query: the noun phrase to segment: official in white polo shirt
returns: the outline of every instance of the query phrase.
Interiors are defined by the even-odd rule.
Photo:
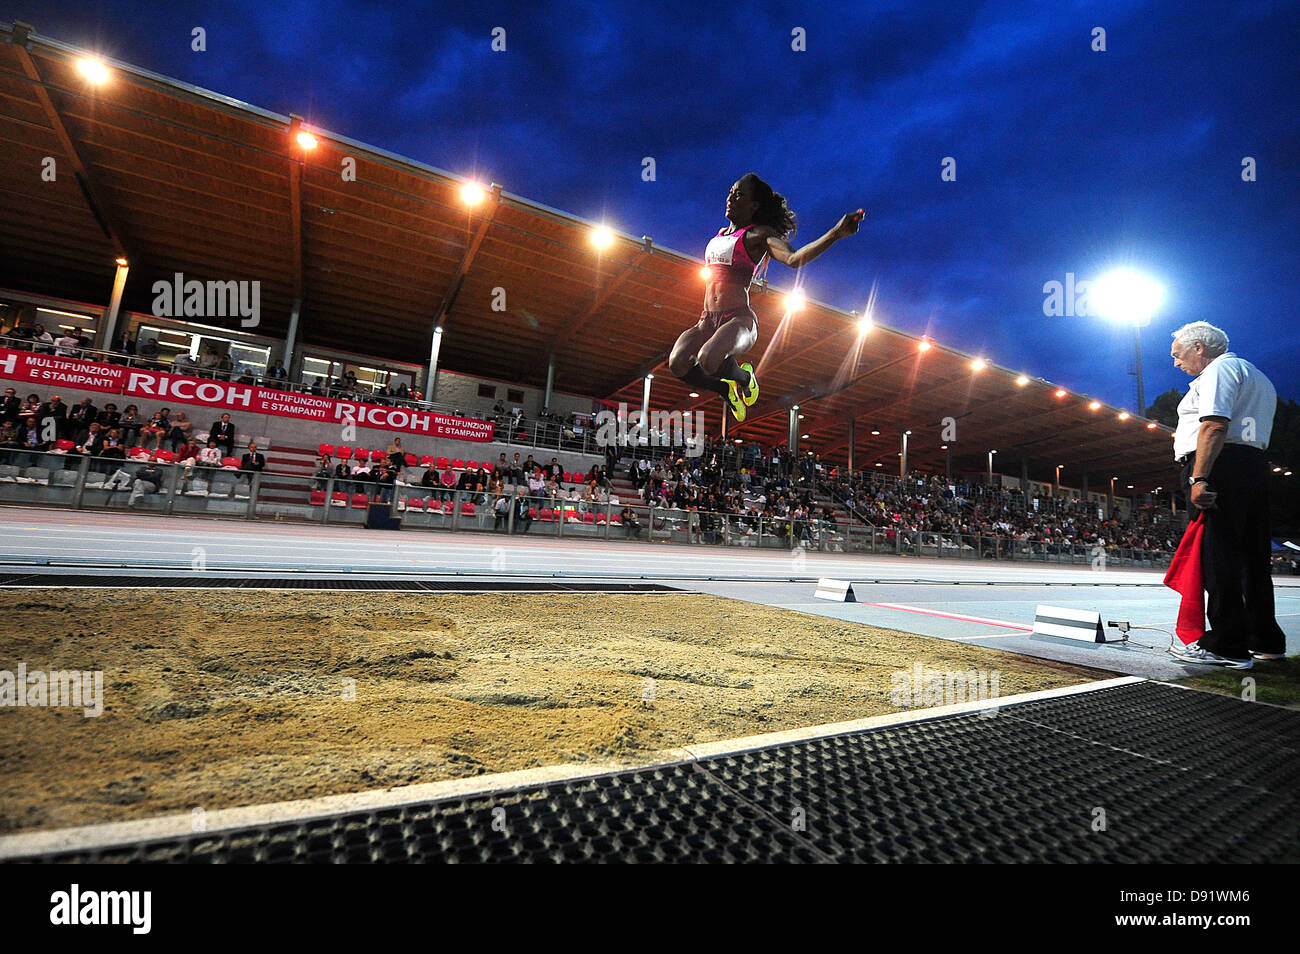
[[[1268,483],[1269,470],[1264,452],[1270,439],[1277,401],[1275,387],[1257,367],[1229,351],[1226,333],[1206,322],[1193,322],[1174,332],[1171,353],[1175,366],[1195,378],[1178,408],[1179,418],[1174,440],[1174,458],[1183,465],[1182,484],[1190,504],[1204,513],[1202,565],[1209,625],[1203,638],[1181,656],[1188,661],[1249,669],[1253,658],[1283,658],[1286,638],[1276,620],[1270,562]]]

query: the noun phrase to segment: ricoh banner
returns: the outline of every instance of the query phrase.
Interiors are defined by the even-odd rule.
[[[111,393],[153,404],[171,402],[206,406],[223,410],[338,423],[354,422],[358,426],[458,440],[489,442],[494,438],[494,424],[416,409],[355,402],[252,385],[205,379],[153,370],[117,366],[24,351],[0,348],[0,378],[35,384],[48,391],[63,388]]]

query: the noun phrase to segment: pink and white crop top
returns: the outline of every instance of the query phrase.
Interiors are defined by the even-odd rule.
[[[710,281],[738,284],[744,287],[748,287],[759,264],[754,262],[745,248],[744,236],[752,225],[726,235],[724,229],[707,244],[705,256],[705,265],[710,269]]]

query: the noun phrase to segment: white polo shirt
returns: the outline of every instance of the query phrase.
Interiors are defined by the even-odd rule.
[[[1277,401],[1275,388],[1265,375],[1251,363],[1229,351],[1211,360],[1192,382],[1187,393],[1178,406],[1178,422],[1174,439],[1174,458],[1178,459],[1195,452],[1202,419],[1206,417],[1223,417],[1229,420],[1225,443],[1242,444],[1265,450],[1270,439]]]

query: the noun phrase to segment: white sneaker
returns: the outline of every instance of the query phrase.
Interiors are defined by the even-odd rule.
[[[1240,660],[1223,657],[1200,648],[1198,644],[1193,643],[1185,648],[1184,652],[1174,652],[1175,658],[1185,663],[1215,666],[1237,669],[1249,669],[1253,667],[1253,660],[1249,658]]]
[[[1259,660],[1271,661],[1276,660],[1282,660],[1286,658],[1286,653],[1265,653],[1252,651],[1251,655],[1254,659]]]

